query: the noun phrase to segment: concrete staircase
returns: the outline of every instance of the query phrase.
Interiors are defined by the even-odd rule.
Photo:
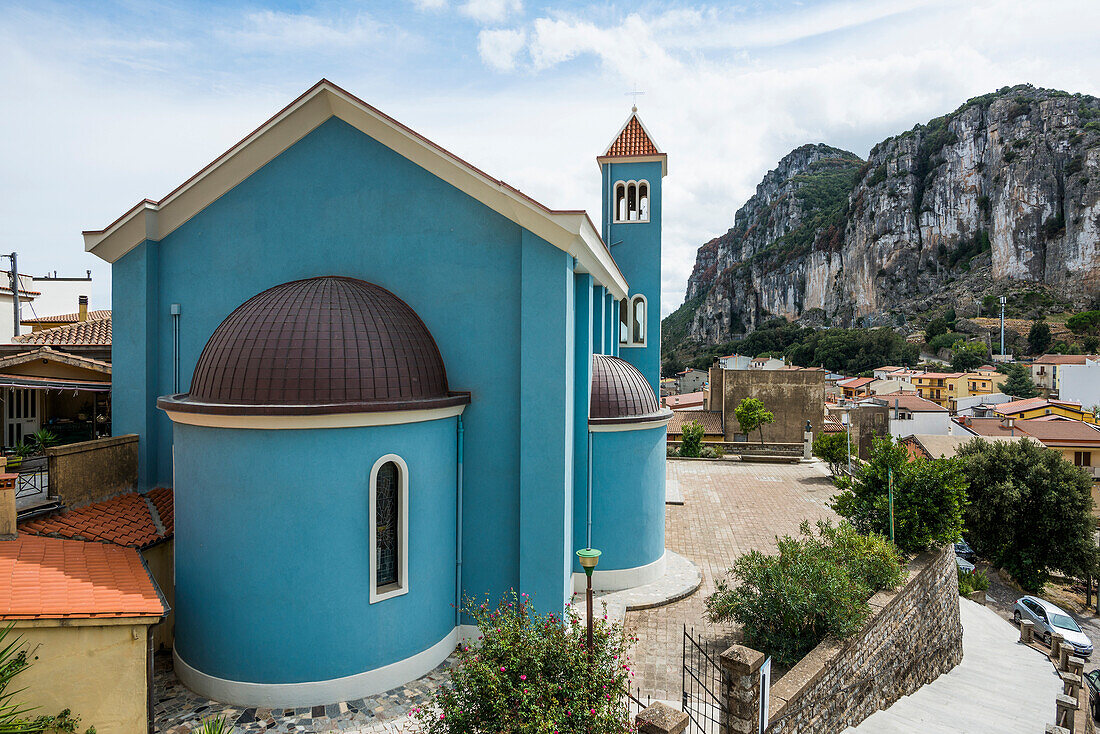
[[[972,601],[960,599],[964,656],[960,664],[928,685],[894,703],[890,708],[875,713],[858,726],[847,728],[847,734],[985,734],[1044,734],[1046,725],[1054,722],[1055,698],[1061,691],[1060,681],[1048,658],[1040,653],[1017,643],[1019,634],[1015,627],[992,611]]]

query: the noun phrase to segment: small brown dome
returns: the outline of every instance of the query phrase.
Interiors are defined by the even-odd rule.
[[[595,353],[592,357],[592,369],[589,422],[595,424],[640,422],[665,420],[671,417],[671,411],[661,406],[647,380],[633,365],[617,357]]]
[[[160,399],[161,407],[184,411],[235,414],[314,414],[433,408],[467,403],[469,395],[450,393],[442,357],[427,327],[409,305],[383,287],[354,278],[327,276],[286,283],[259,293],[234,310],[214,331],[196,364],[189,394]]]

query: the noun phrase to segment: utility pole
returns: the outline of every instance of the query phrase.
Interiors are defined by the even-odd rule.
[[[1005,314],[1006,297],[1001,295],[999,299],[1001,309],[1000,322],[1000,351],[1002,358],[1005,354],[1004,323]]]
[[[20,314],[19,285],[17,262],[17,253],[13,252],[9,256],[11,263],[10,277],[13,296],[13,310],[14,326],[13,337],[20,334],[21,321]]]

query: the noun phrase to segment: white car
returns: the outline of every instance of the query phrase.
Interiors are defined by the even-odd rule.
[[[1023,596],[1016,602],[1013,614],[1013,620],[1018,626],[1023,618],[1033,621],[1035,635],[1047,645],[1051,644],[1052,633],[1056,632],[1062,635],[1066,644],[1070,646],[1078,657],[1088,658],[1093,653],[1093,644],[1067,612],[1049,602],[1033,596]]]

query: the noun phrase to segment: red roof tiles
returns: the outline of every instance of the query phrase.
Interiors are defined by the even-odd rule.
[[[620,157],[653,156],[662,154],[646,133],[636,114],[633,114],[603,157]]]
[[[60,346],[110,346],[112,342],[112,319],[108,316],[99,319],[73,323],[46,329],[15,337],[12,342],[31,344],[42,344]]]
[[[80,322],[79,313],[68,313],[59,315],[38,317],[26,319],[21,319],[21,323],[26,325],[37,324],[66,324]],[[87,321],[100,320],[111,317],[111,310],[107,309],[105,310],[92,310],[87,312]]]
[[[159,488],[144,496],[136,493],[129,493],[71,510],[63,510],[19,524],[19,532],[73,539],[105,542],[123,546],[145,548],[172,537],[174,530],[173,498],[171,489]],[[158,516],[154,517],[150,509],[150,503]],[[158,519],[165,530],[157,528]]]
[[[89,543],[64,539],[21,535],[14,540],[0,541],[0,619],[40,619],[124,617],[160,617],[167,610],[137,550],[100,543]]]
[[[717,412],[698,410],[675,410],[666,430],[669,435],[681,435],[683,427],[697,421],[704,429],[704,435],[724,435],[724,429],[721,412]]]

